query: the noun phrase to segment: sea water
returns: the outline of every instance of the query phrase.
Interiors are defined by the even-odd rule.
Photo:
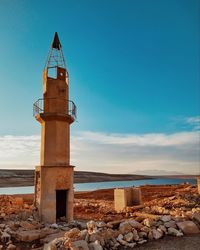
[[[179,184],[188,182],[189,183],[193,185],[196,185],[197,183],[196,179],[192,179],[172,178],[159,178],[157,179],[147,179],[143,180],[123,181],[103,182],[86,183],[74,184],[74,190],[77,191],[90,191],[100,189],[117,188],[124,187],[137,186],[149,184],[150,185],[156,185],[175,184]],[[0,194],[30,194],[34,192],[34,186],[25,186],[23,187],[12,187],[0,188]]]

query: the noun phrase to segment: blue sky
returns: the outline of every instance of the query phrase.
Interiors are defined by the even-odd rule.
[[[56,5],[54,1],[29,1],[15,0],[11,1],[1,0],[0,5],[0,107],[1,113],[0,134],[1,138],[6,138],[9,134],[14,140],[40,134],[40,126],[32,116],[32,103],[42,95],[42,72],[54,32],[58,32],[62,45],[70,77],[70,98],[75,101],[78,108],[78,120],[72,127],[72,136],[80,138],[84,137],[87,143],[87,136],[91,135],[103,143],[101,139],[106,135],[112,141],[113,135],[118,139],[129,136],[133,140],[129,150],[133,154],[135,138],[151,135],[155,137],[160,135],[169,136],[181,135],[185,136],[187,132],[194,140],[199,138],[198,128],[200,109],[200,2],[196,0],[172,0],[162,1],[158,0],[92,1],[59,1]],[[168,152],[161,153],[159,159],[146,159],[145,166],[153,168],[155,161],[157,168],[166,169],[166,162],[170,161],[171,170],[187,172],[188,166],[195,172],[199,172],[199,160],[198,155],[199,141],[186,141],[186,145],[191,144],[196,148],[188,148],[188,157],[187,161],[191,165],[184,166],[185,159],[181,158],[186,152],[182,150],[178,159]],[[80,156],[74,161],[78,169],[85,169],[94,170],[113,171],[117,164],[115,158],[119,151],[112,152],[110,145],[108,159],[103,167],[87,161],[80,161]],[[134,172],[139,163],[126,155],[127,163],[126,172]],[[26,162],[19,162],[22,155],[18,154],[13,162],[19,165],[28,166],[28,157]],[[87,159],[98,160],[99,148],[96,144],[96,151],[94,155],[87,154]],[[10,143],[2,139],[2,147],[4,153],[5,146],[10,149]],[[122,162],[118,165],[123,165],[125,146],[120,149]],[[2,159],[3,164],[13,165],[10,161]],[[137,154],[142,158],[146,151],[143,147],[141,154]],[[38,161],[37,151],[34,157]],[[196,155],[190,155],[194,150]],[[165,163],[159,161],[165,158]],[[75,153],[79,154],[76,146]],[[32,159],[31,165],[36,162]],[[155,150],[151,145],[150,149]]]

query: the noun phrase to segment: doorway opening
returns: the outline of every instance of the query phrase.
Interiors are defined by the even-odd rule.
[[[68,190],[56,190],[56,220],[58,220],[58,221],[64,218],[66,218],[67,208],[67,196]]]

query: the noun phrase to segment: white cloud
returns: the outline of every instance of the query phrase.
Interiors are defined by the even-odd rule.
[[[174,171],[191,174],[200,174],[200,160],[199,156],[200,144],[200,135],[199,131],[184,132],[169,134],[128,134],[112,134],[97,132],[84,131],[72,135],[71,140],[71,163],[76,166],[76,170],[84,170],[115,173],[133,173],[142,170],[160,170]],[[10,136],[0,136],[0,168],[33,168],[34,166],[39,164],[39,155],[40,135],[25,136]]]
[[[190,125],[195,129],[193,130],[200,130],[200,116],[196,116],[194,117],[189,117],[185,119],[185,122]]]

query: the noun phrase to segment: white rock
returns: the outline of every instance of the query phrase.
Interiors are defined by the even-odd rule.
[[[151,229],[149,227],[145,226],[140,229],[140,230],[147,233],[151,231]]]
[[[175,228],[176,228],[176,224],[175,221],[171,220],[169,221],[164,223],[164,226],[168,228],[170,227]]]
[[[141,238],[147,238],[147,233],[142,231],[140,232],[138,232],[138,236]]]
[[[123,240],[123,235],[121,234],[119,234],[117,238],[117,241],[122,245],[127,245],[128,243],[127,242]]]
[[[91,234],[97,232],[97,226],[96,222],[91,220],[91,222],[90,220],[87,224],[88,233]]]
[[[90,250],[103,250],[103,248],[100,244],[99,241],[96,241],[92,243],[88,243],[90,244],[88,245]]]
[[[105,222],[101,221],[97,223],[97,227],[102,228],[103,227],[107,227],[107,224]]]
[[[168,228],[168,234],[171,235],[179,237],[179,236],[183,236],[183,233],[174,228]]]
[[[143,244],[147,242],[147,240],[145,239],[137,242],[139,243],[137,244]]]
[[[88,233],[87,229],[83,229],[85,230],[81,230],[80,233],[80,239],[82,240],[86,240],[86,238],[88,234]]]
[[[127,221],[120,223],[119,228],[120,233],[123,234],[128,233],[132,230],[132,226],[130,225],[128,221]]]
[[[133,229],[132,234],[133,232],[133,238],[136,242],[137,241],[139,240],[139,236],[137,232],[137,230]]]
[[[164,222],[167,222],[171,220],[171,215],[163,215],[165,216],[161,216],[160,220]]]
[[[152,234],[154,239],[156,239],[156,240],[161,238],[163,236],[163,232],[161,230],[159,231],[155,229],[152,229]]]
[[[155,225],[155,221],[153,219],[147,218],[143,220],[143,224],[148,227],[153,227],[151,226]]]
[[[51,228],[58,229],[59,227],[59,225],[55,223],[54,223],[50,225]]]
[[[144,226],[142,224],[137,221],[133,219],[132,219],[128,221],[131,226],[136,229],[140,229]]]
[[[129,243],[125,246],[131,247],[129,248],[134,248],[136,244],[137,243]]]
[[[130,242],[133,240],[133,234],[134,233],[130,232],[126,234],[125,234],[123,238],[125,241]]]
[[[6,225],[7,224],[0,224],[0,229],[4,229]]]
[[[158,228],[162,230],[166,235],[167,231],[167,230],[165,226],[164,225],[160,225]]]

